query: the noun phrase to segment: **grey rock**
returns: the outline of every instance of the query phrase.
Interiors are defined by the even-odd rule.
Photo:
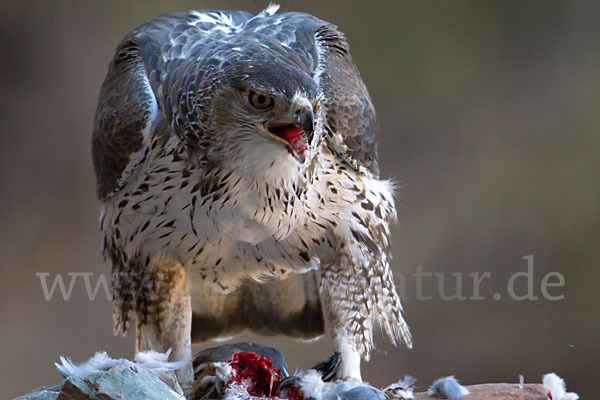
[[[74,376],[69,376],[64,382],[57,400],[86,400],[90,399],[115,400],[125,399],[130,400],[185,400],[185,397],[176,392],[156,376],[142,369],[138,369],[119,366],[114,368],[107,372],[91,375],[85,378]]]

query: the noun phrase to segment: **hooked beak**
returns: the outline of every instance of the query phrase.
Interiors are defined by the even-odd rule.
[[[305,97],[297,96],[289,108],[288,114],[283,120],[264,123],[264,128],[271,136],[275,140],[285,145],[289,152],[296,158],[298,162],[303,163],[306,159],[305,154],[309,146],[313,139],[315,126],[314,113],[310,103]]]
[[[290,107],[290,112],[295,118],[295,122],[301,126],[308,138],[309,144],[312,140],[314,132],[315,122],[314,115],[312,107],[310,103],[306,98],[302,97],[297,97]]]

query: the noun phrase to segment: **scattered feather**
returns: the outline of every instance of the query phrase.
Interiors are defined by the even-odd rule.
[[[469,395],[469,390],[465,387],[459,384],[459,383],[454,376],[447,376],[449,377],[440,378],[435,381],[429,388],[427,393],[431,396],[453,400],[462,398],[464,396]]]
[[[299,383],[300,389],[305,398],[310,398],[316,400],[385,400],[386,398],[383,391],[372,386],[369,383],[356,380],[331,382],[323,382],[321,375],[318,371],[312,369],[299,374],[301,379]]]
[[[176,370],[190,362],[186,360],[175,362],[171,362],[167,361],[170,354],[170,350],[164,354],[154,351],[139,352],[135,356],[135,361],[131,361],[126,359],[114,359],[108,356],[106,352],[98,352],[88,360],[79,364],[74,363],[69,357],[60,356],[60,363],[55,363],[56,368],[63,377],[76,376],[81,378],[85,378],[91,375],[107,371],[115,367],[120,366],[143,369],[159,377],[161,377],[168,372]]]
[[[264,14],[270,16],[274,15],[279,9],[280,7],[280,5],[273,2],[270,2],[267,8],[264,10],[263,11]]]
[[[321,378],[321,374],[317,371],[312,369],[300,374],[301,379],[299,385],[303,393],[307,397],[312,397],[318,400],[320,395],[323,391],[326,384]]]
[[[409,375],[407,375],[395,383],[390,385],[384,389],[383,389],[386,395],[389,399],[398,400],[410,400],[414,399],[414,384],[416,383],[417,379]]]
[[[548,373],[543,376],[543,385],[544,389],[548,392],[546,397],[550,400],[575,400],[579,399],[578,394],[574,393],[566,393],[566,385],[563,379],[554,373]]]

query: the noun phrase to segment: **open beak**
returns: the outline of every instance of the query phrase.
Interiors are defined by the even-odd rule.
[[[313,138],[315,125],[313,109],[309,101],[305,97],[298,96],[291,105],[286,118],[280,121],[264,122],[264,128],[271,136],[275,140],[285,145],[289,152],[302,164],[306,159],[305,154]]]

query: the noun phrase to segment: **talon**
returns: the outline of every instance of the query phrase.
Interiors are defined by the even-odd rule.
[[[318,363],[310,369],[317,370],[321,375],[323,382],[330,382],[334,380],[337,374],[339,367],[341,363],[341,352],[336,352],[332,354],[332,355]]]
[[[289,376],[285,378],[278,384],[277,388],[278,390],[282,390],[293,385],[298,383],[301,379],[300,377],[296,376]]]

